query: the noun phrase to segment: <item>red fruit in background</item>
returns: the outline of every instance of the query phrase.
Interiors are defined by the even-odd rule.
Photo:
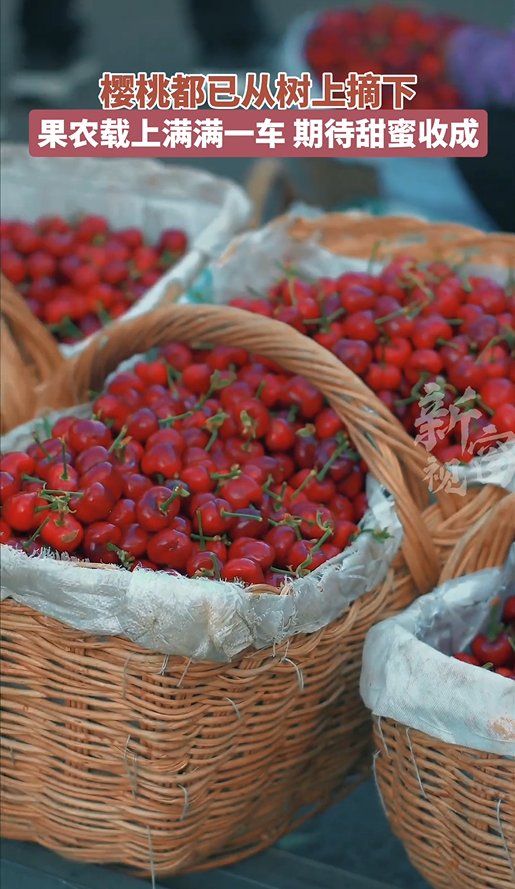
[[[131,250],[133,250],[143,245],[143,235],[139,228],[126,228],[128,229],[119,230],[116,234],[117,240],[121,242]]]
[[[479,394],[484,404],[494,410],[501,408],[505,404],[509,404],[515,407],[515,383],[510,380],[501,377],[500,379],[488,380],[479,387]]]
[[[421,349],[413,352],[407,360],[405,366],[405,373],[406,379],[411,383],[416,385],[423,373],[428,373],[433,375],[437,375],[443,370],[443,362],[439,353],[432,349]]]
[[[472,655],[464,653],[453,654],[453,658],[458,660],[464,663],[480,667],[481,665],[480,661]]]
[[[12,536],[12,530],[6,522],[0,519],[0,544],[6,544],[11,540]]]
[[[504,604],[503,611],[503,621],[510,623],[515,623],[515,596],[510,596]]]
[[[77,290],[83,293],[86,293],[99,284],[100,280],[99,274],[95,268],[91,265],[80,265],[71,272],[70,279],[73,287]]]
[[[91,243],[94,239],[107,235],[109,228],[107,220],[103,216],[91,214],[83,217],[79,222],[75,230],[76,239],[81,242],[87,242]]]
[[[163,231],[159,239],[157,247],[161,251],[166,251],[172,254],[180,255],[186,251],[188,242],[186,234],[182,230],[176,229],[168,229]]]
[[[55,273],[57,265],[55,258],[49,254],[43,251],[37,251],[30,254],[25,261],[25,267],[28,275],[34,279],[45,277],[52,277]]]
[[[74,243],[73,236],[70,232],[53,232],[51,231],[41,237],[41,243],[42,249],[57,259],[61,259],[68,255],[72,252]]]
[[[123,260],[118,260],[112,259],[101,269],[101,276],[102,280],[105,284],[113,286],[118,285],[127,280],[129,276],[129,271],[126,264]]]
[[[145,407],[138,410],[128,417],[126,423],[128,437],[143,443],[147,441],[149,437],[159,431],[159,424],[155,415],[150,409]]]
[[[25,263],[19,255],[11,251],[3,251],[1,255],[0,265],[2,273],[12,284],[17,285],[24,281],[27,274]]]
[[[28,255],[41,249],[41,239],[37,232],[29,225],[25,223],[19,222],[13,224],[10,228],[9,236],[14,250],[21,254]]]
[[[156,267],[159,261],[159,254],[153,247],[140,246],[134,251],[132,260],[136,270],[141,273],[145,273]]]

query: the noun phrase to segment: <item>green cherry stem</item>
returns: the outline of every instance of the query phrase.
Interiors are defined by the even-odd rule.
[[[111,453],[119,448],[121,444],[124,440],[128,430],[128,426],[123,426],[118,435],[112,443],[109,449],[109,453]]]
[[[28,549],[30,546],[37,538],[40,534],[42,530],[50,520],[51,516],[47,516],[42,523],[29,539],[22,544],[24,549]]]

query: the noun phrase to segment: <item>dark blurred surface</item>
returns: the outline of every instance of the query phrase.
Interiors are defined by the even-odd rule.
[[[488,109],[488,126],[489,154],[483,158],[457,158],[456,163],[459,171],[476,198],[496,224],[501,231],[515,232],[515,109],[493,107]]]

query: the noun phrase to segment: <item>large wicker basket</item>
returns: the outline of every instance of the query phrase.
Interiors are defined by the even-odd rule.
[[[376,748],[375,771],[378,786],[392,830],[403,843],[412,863],[435,889],[508,889],[515,886],[515,759],[448,744],[386,718],[374,718],[374,732]],[[503,500],[471,527],[456,547],[441,576],[441,583],[483,569],[502,566],[515,537],[515,493]]]
[[[1,784],[1,833],[6,839],[37,840],[45,846],[73,859],[104,864],[117,862],[146,874],[165,875],[234,861],[269,845],[312,813],[323,809],[370,773],[371,721],[358,695],[361,655],[365,635],[374,622],[405,607],[415,597],[433,587],[440,570],[440,558],[418,507],[427,504],[423,458],[399,424],[361,382],[331,354],[285,325],[235,309],[188,306],[163,309],[135,321],[118,323],[41,385],[32,406],[66,407],[87,400],[87,392],[100,389],[107,375],[124,359],[173,340],[234,344],[279,361],[286,370],[303,375],[319,387],[347,424],[357,446],[376,478],[394,494],[405,533],[403,546],[384,585],[354,602],[336,621],[313,634],[295,636],[279,647],[247,651],[228,666],[154,654],[121,637],[93,638],[6,598],[1,606],[2,709]],[[445,494],[441,510],[452,515],[461,504]]]

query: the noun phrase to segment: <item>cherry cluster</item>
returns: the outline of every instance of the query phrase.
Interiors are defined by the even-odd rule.
[[[34,225],[18,221],[0,220],[0,243],[1,271],[21,292],[34,315],[46,325],[60,342],[71,344],[96,332],[112,320],[121,316],[159,280],[166,270],[177,262],[187,250],[187,237],[181,229],[164,230],[155,246],[146,245],[140,228],[129,228],[115,232],[111,231],[105,217],[90,215],[84,217],[75,225],[59,217],[40,218]]]
[[[486,277],[462,275],[460,270],[440,261],[423,265],[403,256],[386,266],[380,275],[350,271],[336,279],[304,280],[292,270],[264,294],[233,298],[231,305],[281,320],[329,349],[376,393],[412,436],[417,436],[441,462],[466,462],[508,440],[515,431],[515,300],[512,286],[503,287]],[[426,425],[435,439],[424,442]]]
[[[494,600],[491,614],[490,625],[486,633],[480,633],[475,636],[470,645],[470,652],[464,652],[456,653],[453,657],[467,664],[490,670],[500,675],[515,680],[515,596],[511,595],[505,602],[503,607],[499,599]]]
[[[175,342],[111,379],[104,393],[95,395],[92,418],[63,417],[35,438],[26,452],[7,453],[0,460],[1,542],[33,554],[47,548],[95,563],[116,564],[130,570],[137,566],[174,573],[281,587],[287,577],[304,576],[341,552],[358,534],[369,533],[384,541],[389,534],[357,527],[367,508],[365,485],[367,467],[353,448],[344,424],[316,388],[302,377],[288,374],[270,360],[252,357],[242,349],[201,344],[196,350]]]
[[[428,16],[416,9],[398,7],[388,4],[376,4],[366,11],[349,8],[330,11],[322,14],[308,37],[305,49],[306,58],[311,68],[321,81],[324,72],[331,72],[336,82],[344,82],[351,71],[363,74],[370,72],[380,75],[417,75],[416,95],[409,104],[412,109],[451,109],[463,107],[463,101],[459,92],[449,81],[446,74],[445,51],[447,38],[460,23],[445,16]],[[384,95],[383,108],[392,108],[392,97]]]

